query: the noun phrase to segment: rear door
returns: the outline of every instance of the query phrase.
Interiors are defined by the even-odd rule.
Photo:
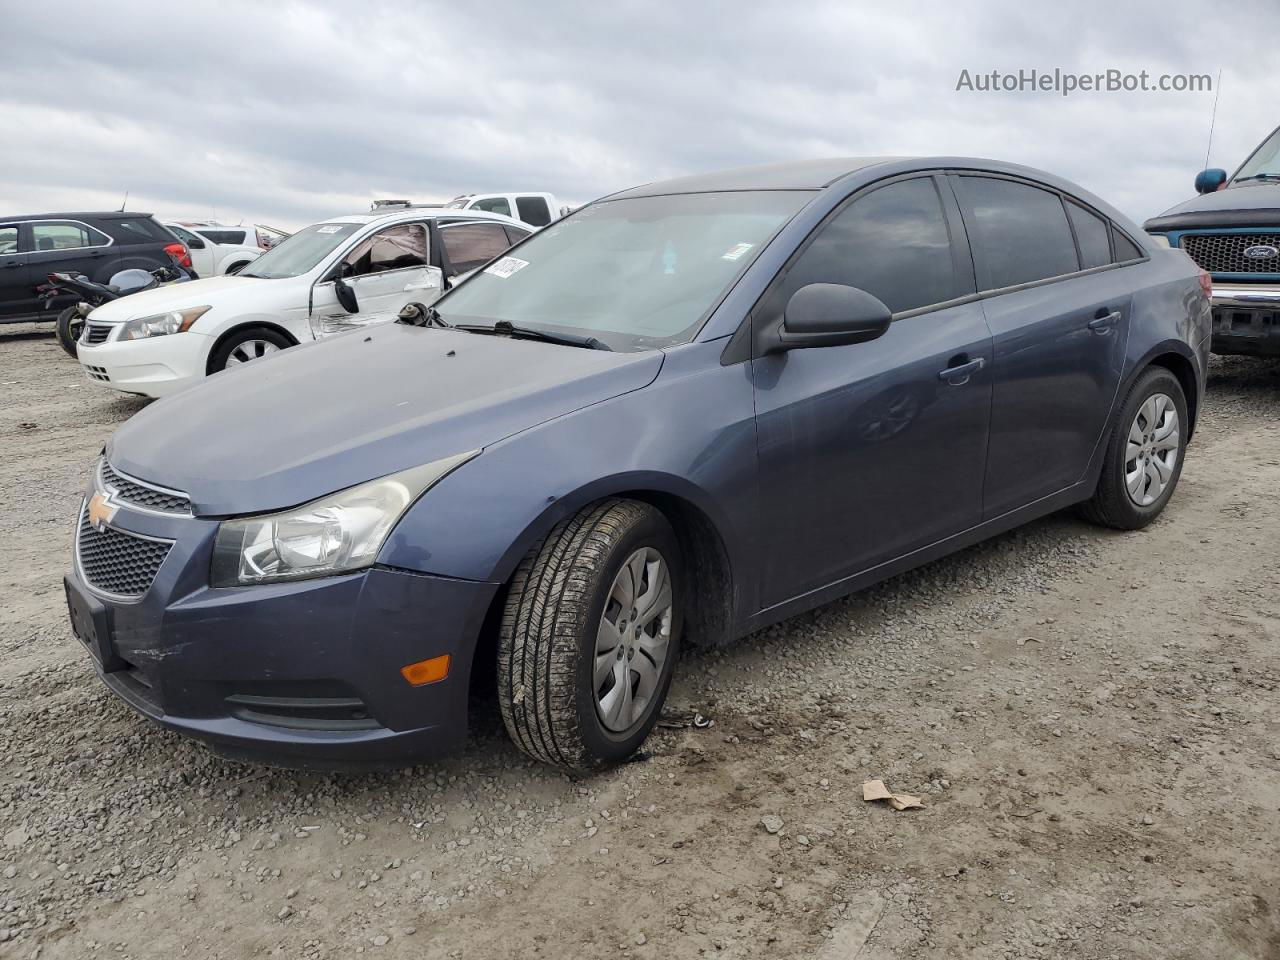
[[[442,265],[447,282],[451,283],[477,269],[506,251],[511,245],[510,233],[504,224],[486,221],[441,221],[438,226],[443,258]]]
[[[1111,267],[1110,224],[1096,212],[1044,186],[995,175],[952,175],[971,244],[979,288],[989,293],[982,302],[994,339],[994,373],[991,428],[983,502],[985,518],[993,518],[1067,488],[1083,478],[1108,421],[1121,376],[1133,297],[1125,271]]]
[[[29,257],[23,254],[20,244],[22,225],[18,223],[0,223],[0,322],[13,320],[36,311],[38,307],[34,290],[35,282],[31,278],[28,262]]]

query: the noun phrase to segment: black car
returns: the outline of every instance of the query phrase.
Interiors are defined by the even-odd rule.
[[[153,269],[172,265],[171,253],[187,268],[191,261],[185,245],[147,213],[102,212],[27,215],[0,218],[0,323],[56,318],[59,310],[73,303],[74,297],[59,297],[45,310],[36,289],[45,282],[49,272],[79,272],[96,282],[106,283],[114,273],[130,268]]]

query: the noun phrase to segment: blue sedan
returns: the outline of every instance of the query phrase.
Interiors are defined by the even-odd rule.
[[[234,756],[316,768],[418,760],[463,743],[472,680],[495,682],[503,719],[517,746],[534,758],[578,774],[621,762],[641,745],[659,716],[683,643],[720,644],[1066,506],[1109,528],[1138,529],[1159,515],[1175,491],[1203,392],[1211,322],[1205,277],[1183,252],[1157,245],[1114,207],[1063,179],[1012,164],[954,158],[791,162],[648,184],[595,202],[511,248],[429,307],[408,307],[399,321],[282,353],[150,406],[114,434],[85,493],[66,590],[72,623],[107,685],[141,714]]]

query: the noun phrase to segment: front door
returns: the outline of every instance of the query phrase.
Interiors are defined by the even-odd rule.
[[[1016,180],[966,175],[953,178],[972,246],[979,284],[986,290],[1008,290],[982,301],[994,339],[994,372],[991,431],[984,496],[984,517],[991,519],[1065,489],[1083,478],[1107,424],[1122,374],[1130,317],[1132,283],[1123,268],[1106,268],[1112,260],[1109,223],[1101,217],[1059,194]]]
[[[841,283],[868,290],[896,313],[888,333],[875,341],[847,346],[803,349],[753,359],[759,457],[759,495],[765,547],[761,601],[766,608],[842,580],[980,523],[991,392],[991,339],[980,303],[949,303],[974,291],[962,233],[952,242],[958,223],[944,211],[944,181],[919,175],[862,192],[819,227],[764,296],[753,315],[753,323],[773,323],[794,291],[812,282]]]
[[[394,319],[400,309],[411,301],[429,304],[442,294],[443,281],[441,269],[430,265],[427,228],[423,223],[408,223],[387,227],[358,242],[340,263],[344,279],[356,295],[358,312],[352,316],[339,304],[332,278],[315,285],[312,301],[313,330],[331,332]]]
[[[34,290],[35,281],[31,279],[27,261],[29,257],[20,253],[19,243],[21,231],[19,224],[0,224],[0,322],[33,313],[37,308]]]

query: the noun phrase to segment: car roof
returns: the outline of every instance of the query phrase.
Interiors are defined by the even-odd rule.
[[[685,193],[760,190],[819,190],[850,174],[867,167],[903,159],[899,157],[881,156],[875,157],[817,159],[741,167],[653,182],[612,195],[610,199]]]
[[[445,219],[488,220],[529,229],[529,225],[508,216],[481,211],[448,209],[431,207],[420,207],[395,210],[388,213],[357,214],[327,218],[315,222],[320,223],[346,223],[375,224],[422,220]]]
[[[18,222],[48,220],[118,219],[152,218],[153,214],[133,211],[87,212],[81,212],[67,212],[19,215],[0,218],[6,222]]]

